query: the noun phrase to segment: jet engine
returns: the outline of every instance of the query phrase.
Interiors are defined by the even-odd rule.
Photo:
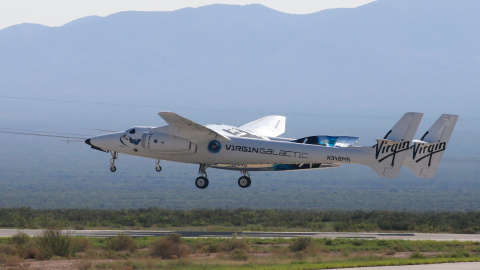
[[[196,152],[196,145],[188,140],[174,136],[162,133],[155,133],[147,132],[142,134],[141,146],[153,152],[157,152],[177,154],[187,154]]]

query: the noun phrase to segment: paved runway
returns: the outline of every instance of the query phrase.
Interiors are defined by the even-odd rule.
[[[124,233],[133,237],[142,237],[147,236],[156,237],[163,236],[174,233],[178,233],[185,237],[231,237],[236,234],[239,236],[257,238],[292,238],[302,236],[307,236],[315,238],[332,238],[382,239],[387,240],[391,239],[404,240],[414,240],[457,241],[480,241],[480,234],[438,234],[416,233],[368,233],[328,232],[232,232],[234,231],[224,232],[196,231],[163,231],[141,230],[66,230],[65,232],[73,236],[102,237],[111,237],[119,234]],[[15,235],[18,231],[23,232],[31,236],[37,236],[42,234],[43,230],[34,230],[0,229],[0,237],[9,237]]]

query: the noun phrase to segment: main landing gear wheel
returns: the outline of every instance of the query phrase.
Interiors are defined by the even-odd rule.
[[[197,188],[202,189],[204,189],[208,187],[209,182],[207,178],[202,176],[198,177],[195,181],[195,184]]]
[[[250,186],[251,185],[251,181],[250,177],[246,176],[241,176],[238,180],[238,185],[242,188],[246,188]]]
[[[115,166],[111,166],[110,169],[111,172],[115,172],[116,171],[116,167]]]
[[[195,184],[197,188],[204,189],[208,187],[209,183],[207,176],[206,169],[209,166],[205,164],[199,164],[199,174],[202,175],[195,180]]]

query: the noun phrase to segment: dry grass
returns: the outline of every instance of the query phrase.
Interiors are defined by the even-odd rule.
[[[55,256],[55,260],[43,261],[28,261],[34,267],[38,264],[44,269],[54,269],[56,264],[78,269],[181,269],[205,269],[220,267],[224,269],[247,266],[269,267],[275,265],[284,267],[290,265],[302,268],[307,265],[311,268],[320,268],[319,265],[329,264],[333,265],[342,262],[351,265],[355,263],[364,266],[381,262],[395,260],[400,263],[407,261],[424,262],[444,260],[480,260],[477,253],[480,249],[480,243],[456,243],[449,242],[444,244],[407,241],[385,241],[365,240],[300,238],[295,240],[233,238],[225,239],[182,239],[179,234],[161,238],[141,238],[135,239],[121,236],[108,239],[99,239],[71,238],[72,246],[78,245],[75,252],[69,256],[75,260],[67,260]],[[12,267],[19,268],[24,267],[25,263],[22,258],[36,258],[39,251],[35,244],[41,238],[32,238],[27,242],[18,240],[18,245],[6,240],[0,247],[0,267]],[[129,252],[131,245],[138,247],[134,253]],[[113,246],[122,248],[117,251],[113,250]],[[399,253],[395,250],[406,250]],[[192,249],[195,253],[191,254]]]
[[[8,256],[5,261],[4,266],[9,267],[14,267],[19,266],[22,261],[19,257],[15,256]]]

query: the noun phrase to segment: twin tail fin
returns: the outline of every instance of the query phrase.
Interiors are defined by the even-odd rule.
[[[433,178],[435,174],[441,159],[459,116],[458,115],[442,114],[438,119],[422,137],[420,140],[414,140],[412,145],[403,164],[411,170],[417,177],[426,178]]]
[[[365,164],[373,169],[380,177],[387,178],[395,178],[398,174],[406,156],[410,148],[411,143],[421,121],[423,113],[408,112],[404,115],[384,137],[383,139],[377,139],[377,144],[373,145],[375,157],[373,161]]]

